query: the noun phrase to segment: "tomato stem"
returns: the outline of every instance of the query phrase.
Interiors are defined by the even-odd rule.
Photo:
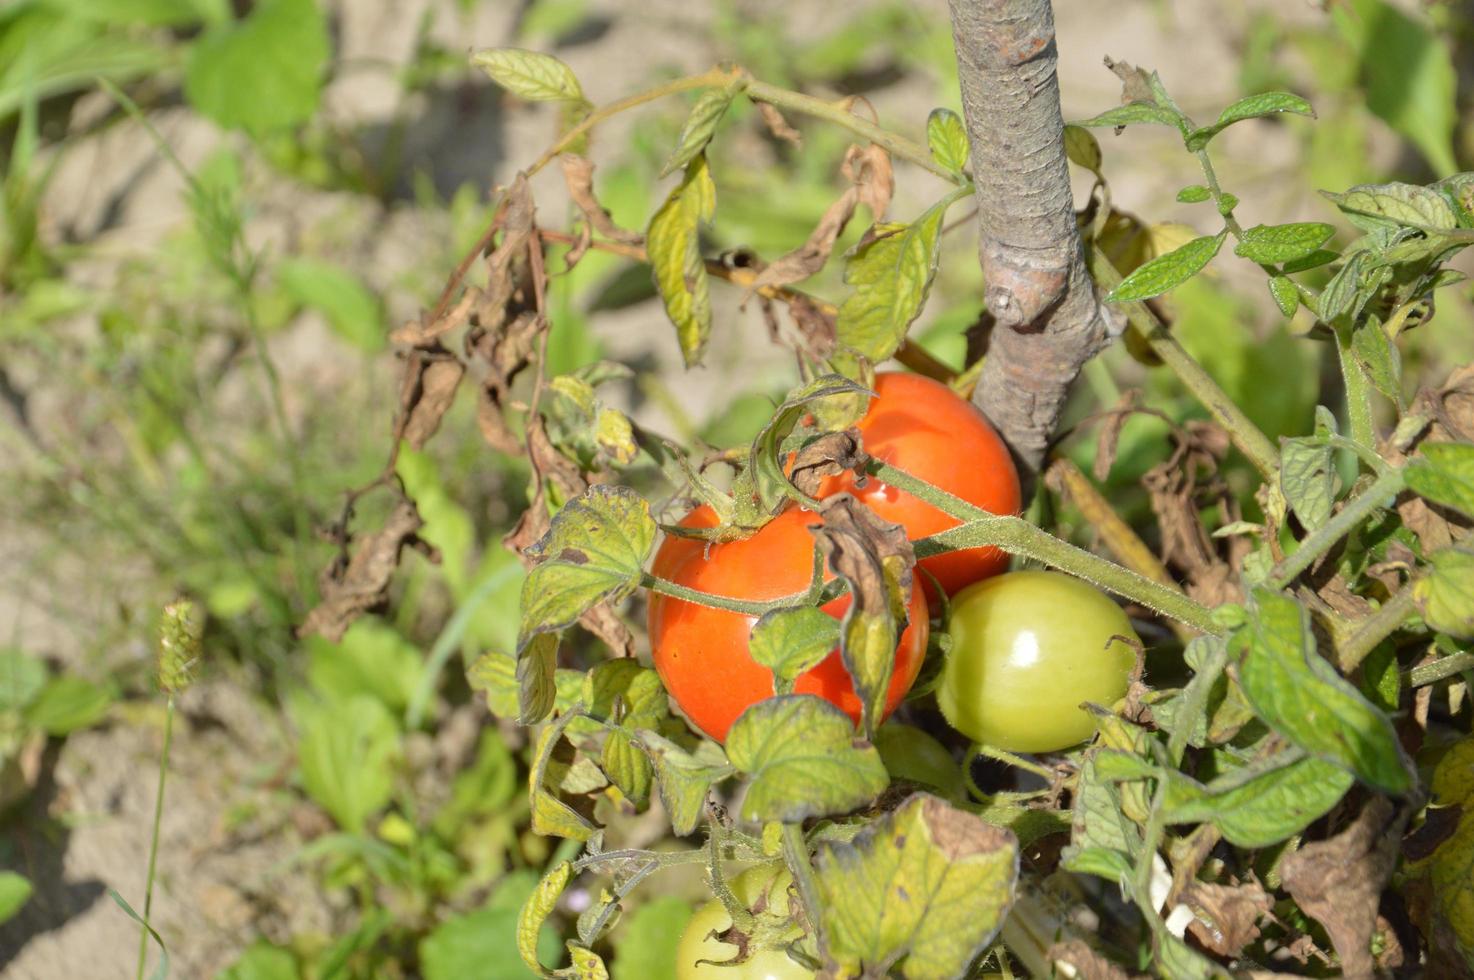
[[[914,542],[918,559],[958,549],[994,546],[1013,554],[1051,565],[1204,632],[1219,633],[1222,629],[1214,622],[1209,609],[1174,588],[1170,588],[1115,563],[1067,543],[1018,517],[993,515],[891,465],[873,459],[870,471],[884,482],[921,499],[963,522],[960,526]]]
[[[821,902],[801,824],[795,823],[783,823],[781,834],[783,855],[793,878],[801,905],[818,947],[821,960],[829,960],[827,943],[821,920]]]
[[[1412,583],[1409,583],[1382,604],[1380,608],[1356,624],[1356,629],[1337,650],[1337,658],[1342,671],[1349,673],[1387,637],[1397,630],[1408,618],[1416,613]]]
[[[1267,585],[1275,589],[1285,589],[1293,580],[1379,509],[1389,504],[1406,487],[1402,469],[1390,469],[1381,475],[1359,495],[1349,501],[1333,517],[1302,540],[1296,550],[1272,569]]]

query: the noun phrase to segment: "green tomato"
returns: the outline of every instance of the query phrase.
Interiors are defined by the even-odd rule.
[[[720,941],[709,934],[724,931],[732,925],[732,920],[719,900],[713,899],[696,911],[682,935],[677,950],[677,980],[812,980],[814,973],[779,949],[760,950],[739,966],[716,965],[737,955],[737,947]],[[734,894],[746,907],[753,908],[762,900],[765,907],[778,906],[793,912],[789,891],[792,878],[789,872],[776,864],[751,868],[728,882]],[[797,925],[785,939],[797,939],[804,933]],[[703,959],[715,962],[700,963]]]
[[[951,795],[960,793],[962,784],[960,767],[946,747],[926,732],[914,727],[889,720],[876,731],[873,743],[891,777],[929,786]]]
[[[1018,753],[1059,751],[1090,738],[1096,729],[1093,717],[1079,705],[1088,701],[1109,707],[1125,694],[1136,656],[1131,643],[1140,643],[1124,612],[1107,596],[1081,580],[1056,572],[1018,571],[978,582],[957,594],[950,604],[950,643],[937,698],[950,725],[977,742]]]

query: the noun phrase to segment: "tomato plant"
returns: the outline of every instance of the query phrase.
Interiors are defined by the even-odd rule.
[[[949,723],[975,741],[1011,751],[1048,752],[1069,748],[1094,734],[1095,720],[1080,704],[1088,701],[1109,709],[1126,692],[1139,640],[1121,608],[1097,589],[1077,579],[1055,572],[1018,571],[972,585],[955,596],[950,608],[950,644],[937,700]]]
[[[857,424],[866,453],[990,513],[1011,515],[1019,512],[1020,498],[1019,478],[1006,446],[979,410],[942,383],[916,374],[888,371],[876,374],[874,389],[876,395]],[[958,526],[961,522],[937,507],[874,476],[859,486],[853,473],[845,473],[827,479],[820,488],[821,497],[848,490],[886,520],[901,524],[913,541]],[[924,589],[935,607],[933,578],[948,595],[1007,568],[1009,556],[999,547],[963,548],[921,559],[917,564]]]
[[[649,601],[648,626],[654,665],[671,696],[697,728],[721,742],[734,721],[749,706],[775,693],[773,672],[754,661],[749,652],[749,637],[757,618],[656,593]],[[701,592],[743,600],[772,600],[802,592],[809,585],[813,567],[814,539],[809,529],[819,522],[816,514],[791,507],[749,538],[716,544],[670,535],[657,551],[651,570],[656,576]],[[895,663],[886,700],[886,713],[893,711],[915,679],[927,647],[928,619],[920,590],[915,590],[909,602],[909,621],[895,649]],[[794,691],[822,696],[859,720],[862,707],[837,649],[795,680]],[[709,506],[694,509],[681,523],[686,528],[714,526],[717,517]],[[823,605],[824,611],[839,619],[851,602],[846,596]]]
[[[722,941],[716,936],[732,926],[732,918],[720,901],[713,898],[696,911],[681,936],[676,952],[676,980],[809,980],[815,975],[812,970],[792,958],[782,949],[772,948],[753,951],[745,961],[732,965],[721,965],[739,956],[739,947]],[[732,893],[741,904],[753,913],[785,918],[789,924],[779,939],[789,941],[800,939],[805,932],[792,921],[793,911],[790,897],[791,875],[779,866],[771,864],[745,870],[729,882]]]

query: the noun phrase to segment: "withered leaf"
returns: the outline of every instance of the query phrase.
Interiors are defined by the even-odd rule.
[[[1062,963],[1067,964],[1074,969],[1074,976],[1081,980],[1133,980],[1141,974],[1131,974],[1093,949],[1081,939],[1072,939],[1067,941],[1057,942],[1047,950],[1046,957],[1049,962],[1055,964]]]
[[[1273,900],[1257,882],[1238,885],[1222,885],[1194,880],[1184,891],[1180,900],[1193,910],[1195,916],[1188,924],[1188,928],[1205,947],[1222,956],[1238,957],[1243,948],[1257,939],[1260,933],[1257,922],[1273,907]]]
[[[1092,471],[1097,482],[1104,482],[1108,477],[1116,457],[1119,440],[1124,426],[1140,399],[1140,393],[1136,388],[1123,391],[1115,407],[1106,414],[1098,430],[1096,452]]]
[[[1156,98],[1150,83],[1150,74],[1143,69],[1138,68],[1125,61],[1118,61],[1106,55],[1104,62],[1107,68],[1122,81],[1121,103],[1126,104],[1140,101],[1155,102]]]
[[[405,324],[390,335],[394,343],[418,346],[428,346],[435,343],[439,337],[466,324],[483,299],[482,291],[477,287],[468,285],[454,306],[432,320],[424,313],[418,318]]]
[[[816,495],[823,480],[849,470],[861,477],[870,457],[861,449],[859,429],[851,428],[842,431],[827,433],[814,439],[796,453],[790,473],[790,480],[801,492],[811,496]]]
[[[805,243],[765,267],[751,284],[750,291],[756,291],[765,287],[779,287],[803,280],[817,273],[826,263],[839,237],[861,203],[869,207],[878,222],[888,207],[893,189],[893,176],[889,156],[883,148],[872,144],[864,148],[851,146],[845,156],[841,171],[851,184],[827,209]]]
[[[567,153],[559,157],[569,195],[587,220],[590,227],[608,239],[629,244],[636,244],[643,241],[643,236],[637,232],[622,228],[615,224],[606,209],[597,201],[593,189],[593,178],[594,164],[583,156]]]
[[[416,532],[424,525],[413,502],[402,495],[381,529],[360,539],[357,548],[346,562],[340,560],[324,571],[320,581],[321,601],[310,611],[296,632],[300,637],[318,633],[333,642],[340,641],[351,623],[361,614],[384,603],[404,546],[420,545]]]
[[[861,700],[863,726],[868,735],[879,725],[894,665],[894,651],[898,633],[907,620],[907,610],[911,597],[915,553],[903,527],[887,523],[847,492],[825,499],[820,510],[824,523],[812,529],[831,570],[849,583],[852,599],[841,623],[841,657]]]
[[[452,355],[448,354],[433,359],[417,351],[412,352],[406,366],[401,407],[402,427],[400,435],[415,451],[421,449],[436,432],[444,415],[450,408],[465,370],[464,365]]]
[[[1383,797],[1373,797],[1367,802],[1351,825],[1334,837],[1305,845],[1282,861],[1281,876],[1284,885],[1301,909],[1321,923],[1334,944],[1346,976],[1373,976],[1376,964],[1370,951],[1372,937],[1376,927],[1380,897],[1396,862],[1403,818],[1395,816],[1393,804]]]
[[[796,146],[801,145],[802,139],[800,133],[789,124],[778,109],[769,103],[763,102],[756,102],[763,120],[769,130],[775,138],[786,141]]]

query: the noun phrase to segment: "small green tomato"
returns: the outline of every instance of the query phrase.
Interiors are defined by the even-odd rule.
[[[732,925],[732,920],[719,900],[713,899],[696,911],[682,935],[677,948],[677,980],[812,980],[814,973],[779,949],[759,950],[745,962],[735,966],[720,966],[720,962],[732,959],[738,952],[737,947],[711,937],[712,931],[723,932]],[[779,907],[794,912],[788,891],[792,878],[788,871],[773,864],[751,868],[728,882],[734,894],[746,907],[753,908],[762,898],[766,907]],[[796,924],[787,939],[797,939],[804,933]]]
[[[1109,706],[1125,694],[1136,658],[1132,643],[1140,643],[1124,612],[1106,595],[1081,580],[1056,572],[1020,571],[981,581],[956,594],[950,605],[950,645],[937,698],[950,725],[977,742],[1014,752],[1047,752],[1065,749],[1093,736],[1095,721],[1080,705],[1086,701]]]

